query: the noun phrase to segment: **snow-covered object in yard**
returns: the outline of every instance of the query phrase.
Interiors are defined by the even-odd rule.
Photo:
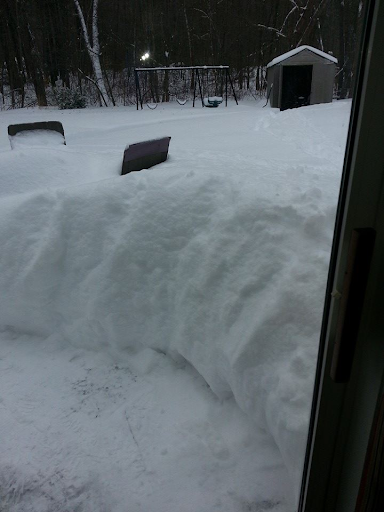
[[[17,144],[21,145],[32,146],[36,145],[42,147],[59,144],[66,144],[65,140],[64,129],[61,122],[57,121],[42,121],[38,122],[12,124],[8,126],[8,135],[12,150]]]
[[[309,50],[319,56],[329,60],[337,65],[338,61],[337,58],[318,49],[307,45],[303,45],[298,47],[283,54],[275,58],[267,64],[267,68],[271,67],[305,50]]]
[[[217,107],[222,103],[223,99],[222,97],[212,96],[214,97],[207,97],[203,98],[203,100],[204,106],[209,107]]]
[[[93,123],[87,134],[82,125],[87,118],[80,115],[72,127],[84,154],[75,154],[72,145],[59,151],[61,165],[71,177],[71,186],[58,188],[58,181],[48,191],[42,179],[29,187],[36,190],[26,195],[7,176],[24,171],[17,166],[28,155],[22,151],[2,152],[8,164],[0,170],[0,185],[7,184],[9,197],[3,197],[0,206],[1,271],[0,276],[0,329],[63,339],[73,346],[108,352],[121,362],[150,348],[193,365],[220,398],[233,397],[251,419],[273,435],[297,488],[303,459],[329,255],[350,103],[340,103],[280,113],[247,107],[202,114],[191,113],[187,124],[179,111],[158,109],[127,129],[127,119],[115,111],[109,122],[117,125],[109,131],[103,128],[108,122]],[[172,137],[175,156],[162,165],[158,172],[134,173],[118,177],[119,144],[140,136],[155,137],[163,134],[165,122]],[[45,158],[39,168],[37,151],[33,159],[36,177],[50,166],[49,155],[43,151]],[[90,144],[98,154],[98,169],[85,151]],[[101,145],[109,138],[116,150]]]

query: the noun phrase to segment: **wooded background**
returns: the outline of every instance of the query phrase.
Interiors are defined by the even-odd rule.
[[[94,0],[78,0],[84,15],[86,25],[91,34],[93,20],[97,23],[100,47],[97,51],[109,98],[114,103],[131,104],[134,100],[133,66],[141,65],[140,56],[147,51],[151,54],[144,66],[201,65],[229,65],[236,89],[240,95],[261,95],[265,93],[265,65],[278,55],[303,44],[314,46],[337,57],[339,61],[339,68],[335,83],[335,97],[342,98],[350,97],[358,55],[358,45],[364,14],[364,2],[360,0],[99,0],[95,21]],[[91,104],[101,101],[95,82],[95,73],[74,0],[0,0],[0,58],[1,62],[0,93],[3,108],[55,104],[57,87],[79,88]]]

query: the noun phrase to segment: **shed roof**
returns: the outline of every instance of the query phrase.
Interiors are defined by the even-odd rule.
[[[273,59],[272,61],[268,63],[267,68],[271,67],[297,54],[304,50],[308,50],[318,55],[335,63],[339,61],[334,57],[320,50],[310,46],[304,45],[283,54]]]

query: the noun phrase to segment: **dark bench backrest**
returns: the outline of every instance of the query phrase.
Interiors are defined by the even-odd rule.
[[[41,122],[29,123],[10,125],[8,127],[8,136],[14,136],[18,133],[22,131],[43,130],[48,130],[55,131],[59,133],[63,136],[63,144],[65,144],[65,139],[64,130],[61,122],[55,121],[49,121],[45,122]]]
[[[172,137],[163,137],[163,138],[146,141],[130,145],[124,152],[122,170],[121,174],[124,175],[133,171],[139,171],[143,169],[147,169],[164,161],[167,159],[169,144]]]

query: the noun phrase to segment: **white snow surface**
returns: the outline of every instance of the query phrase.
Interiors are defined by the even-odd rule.
[[[28,110],[3,113],[0,122],[0,330],[1,400],[0,495],[6,511],[192,511],[290,511],[290,497],[297,495],[305,445],[326,279],[350,108],[349,100],[281,112],[250,102],[218,109],[198,109],[169,105],[138,112],[132,108],[96,109],[77,111]],[[67,146],[9,149],[6,133],[7,124],[57,119],[64,124]],[[119,176],[125,145],[166,135],[172,136],[168,161],[149,170]]]
[[[38,129],[34,130],[28,130],[19,132],[13,136],[9,136],[10,143],[12,148],[19,148],[24,146],[29,147],[44,147],[55,146],[64,144],[64,138],[61,133],[51,130]]]
[[[271,67],[297,54],[306,49],[316,54],[337,64],[338,63],[338,59],[329,54],[326,53],[316,48],[307,45],[303,45],[298,47],[283,54],[275,58],[267,64],[267,68]]]

